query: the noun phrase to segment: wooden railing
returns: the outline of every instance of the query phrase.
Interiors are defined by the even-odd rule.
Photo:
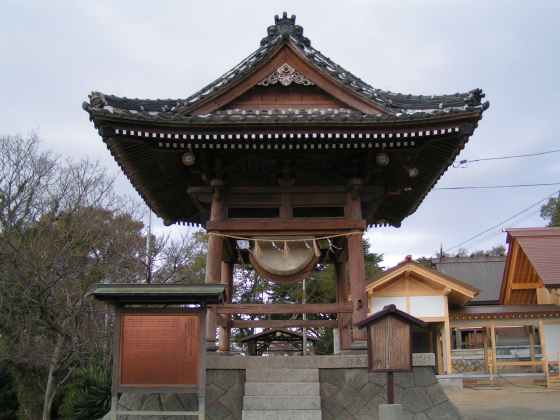
[[[352,313],[352,305],[345,303],[343,304],[231,304],[209,305],[209,309],[215,310],[217,315],[217,322],[219,326],[233,328],[335,328],[339,327],[339,320],[308,320],[298,319],[276,320],[233,320],[229,319],[231,315],[240,314],[341,314]]]
[[[352,313],[352,304],[337,304],[332,304],[231,304],[211,305],[207,308],[215,310],[217,314],[231,315],[236,314],[301,314],[338,313]]]

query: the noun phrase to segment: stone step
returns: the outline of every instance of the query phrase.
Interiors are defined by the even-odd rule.
[[[246,369],[246,382],[269,383],[300,383],[319,382],[319,376],[318,369]]]
[[[279,383],[267,382],[269,383],[255,382],[245,382],[245,395],[248,396],[320,396],[320,386],[318,382],[288,383],[287,382]]]
[[[321,410],[321,401],[319,396],[296,397],[292,396],[244,396],[243,405],[244,410],[259,410],[264,411],[283,410],[281,411],[290,410]]]
[[[321,410],[291,410],[277,411],[255,410],[243,410],[242,416],[242,420],[322,420]]]

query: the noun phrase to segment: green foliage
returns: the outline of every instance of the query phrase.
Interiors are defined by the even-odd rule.
[[[21,364],[12,366],[13,377],[15,380],[18,404],[17,418],[23,420],[34,420],[41,419],[42,415],[43,402],[42,397],[44,392],[43,385],[44,373],[42,369],[38,369]]]
[[[63,400],[60,412],[62,419],[75,420],[83,420],[100,419],[110,410],[111,398],[111,370],[99,364],[94,364],[87,367],[78,369],[73,376],[71,383],[65,387]]]
[[[541,207],[541,217],[548,221],[548,227],[560,227],[560,193],[559,196],[555,198],[550,198],[546,204]]]
[[[14,378],[9,368],[6,364],[0,364],[0,420],[16,420],[17,418],[18,400]]]

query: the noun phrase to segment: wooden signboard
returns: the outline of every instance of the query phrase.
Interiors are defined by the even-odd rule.
[[[368,347],[369,367],[370,371],[406,371],[411,370],[412,366],[411,359],[412,357],[410,324],[394,316],[390,315],[373,323],[368,326]]]
[[[197,385],[199,378],[200,354],[200,335],[199,316],[195,314],[156,314],[124,313],[121,319],[122,334],[121,339],[120,386],[170,386]]]

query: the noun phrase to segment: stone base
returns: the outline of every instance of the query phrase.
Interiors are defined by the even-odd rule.
[[[365,419],[380,420],[379,413],[379,406],[387,402],[386,373],[369,373],[366,367],[352,369],[319,369],[323,420],[356,420]],[[431,367],[414,367],[412,372],[394,372],[395,402],[401,405],[404,418],[412,420],[460,420],[461,416],[456,408],[448,399],[442,388],[437,382]]]
[[[248,387],[248,395],[263,395],[263,383],[270,383],[274,377],[264,369],[292,369],[287,376],[302,383],[307,384],[304,373],[297,370],[318,369],[319,378],[320,408],[322,420],[357,420],[366,419],[379,420],[379,406],[386,403],[386,373],[368,373],[366,355],[353,353],[349,355],[282,357],[258,357],[228,356],[216,354],[208,355],[207,385],[206,392],[206,411],[208,420],[241,420],[247,372],[252,371],[251,375],[261,375],[262,377],[249,378],[256,383]],[[406,420],[459,420],[461,417],[454,405],[450,402],[437,381],[431,366],[415,366],[411,372],[398,372],[394,373],[395,395],[395,402],[401,405]],[[155,394],[141,397],[123,393],[120,403],[128,409],[170,409],[178,408],[178,397]],[[284,385],[277,385],[275,391],[282,394],[301,393],[296,388],[287,390]],[[144,420],[149,417],[121,416],[119,420]],[[182,408],[189,408],[197,402],[188,400],[180,401]],[[428,363],[428,358],[418,358],[417,363]],[[314,412],[311,418],[316,418],[318,413]],[[302,385],[301,389],[307,389],[308,385]],[[273,385],[267,391],[273,392]],[[148,418],[157,419],[161,417],[154,416]],[[171,417],[161,416],[162,420]],[[183,419],[178,415],[177,420]]]

